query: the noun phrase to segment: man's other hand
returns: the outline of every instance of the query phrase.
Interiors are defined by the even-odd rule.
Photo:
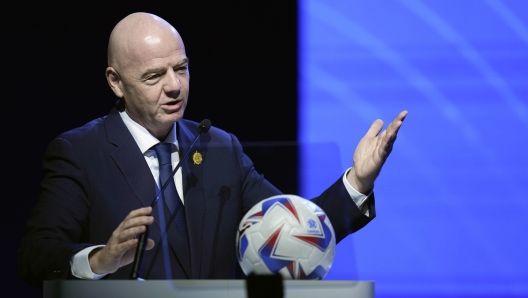
[[[136,237],[146,231],[146,225],[150,225],[154,222],[154,218],[150,215],[152,211],[152,207],[146,207],[131,211],[128,215],[112,234],[106,245],[91,252],[89,259],[90,266],[93,272],[97,274],[104,274],[113,273],[123,266],[127,265],[133,261],[138,240]],[[154,247],[154,241],[149,238],[146,249],[149,250]]]
[[[391,152],[399,130],[408,112],[404,110],[398,114],[396,118],[388,125],[387,129],[380,133],[384,125],[383,121],[379,119],[375,120],[365,135],[360,141],[353,155],[353,169],[347,174],[347,179],[351,186],[361,193],[366,194],[372,190],[375,180],[379,174],[383,165]]]

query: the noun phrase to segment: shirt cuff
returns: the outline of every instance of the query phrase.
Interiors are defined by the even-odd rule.
[[[364,215],[369,216],[369,213],[368,208],[363,208],[367,206],[364,204],[366,200],[372,193],[372,191],[368,194],[366,195],[359,192],[351,186],[346,177],[348,173],[352,168],[348,168],[344,175],[342,179],[346,189],[354,202]]]
[[[99,280],[107,274],[97,274],[93,272],[90,266],[89,261],[89,255],[91,251],[95,249],[100,247],[104,247],[106,245],[97,245],[95,246],[91,246],[84,249],[75,254],[72,258],[70,262],[72,273],[75,277],[82,279]]]

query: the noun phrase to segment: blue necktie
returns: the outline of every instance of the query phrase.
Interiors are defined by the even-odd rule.
[[[182,240],[188,250],[189,249],[189,245],[185,212],[184,206],[177,192],[173,177],[171,177],[172,170],[171,153],[171,143],[159,143],[151,148],[156,152],[159,164],[159,177],[160,189],[169,178],[169,183],[163,193],[163,200],[166,204],[173,218],[175,223],[182,235]]]

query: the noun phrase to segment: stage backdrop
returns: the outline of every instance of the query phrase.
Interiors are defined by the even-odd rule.
[[[403,109],[410,111],[391,155],[377,181],[375,188],[378,217],[365,228],[339,244],[334,266],[327,279],[359,279],[376,281],[377,297],[447,296],[466,297],[526,297],[528,293],[528,186],[527,172],[528,118],[528,2],[491,0],[376,1],[299,0],[299,140],[303,145],[300,172],[301,196],[310,197],[318,193],[350,167],[355,146],[375,119],[380,118],[387,124]]]

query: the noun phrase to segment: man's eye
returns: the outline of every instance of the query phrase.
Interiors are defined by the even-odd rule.
[[[176,70],[182,72],[183,72],[187,71],[188,67],[187,66],[184,66],[180,67]]]
[[[152,80],[157,78],[160,76],[158,74],[154,74],[152,75],[147,77],[147,80]]]

